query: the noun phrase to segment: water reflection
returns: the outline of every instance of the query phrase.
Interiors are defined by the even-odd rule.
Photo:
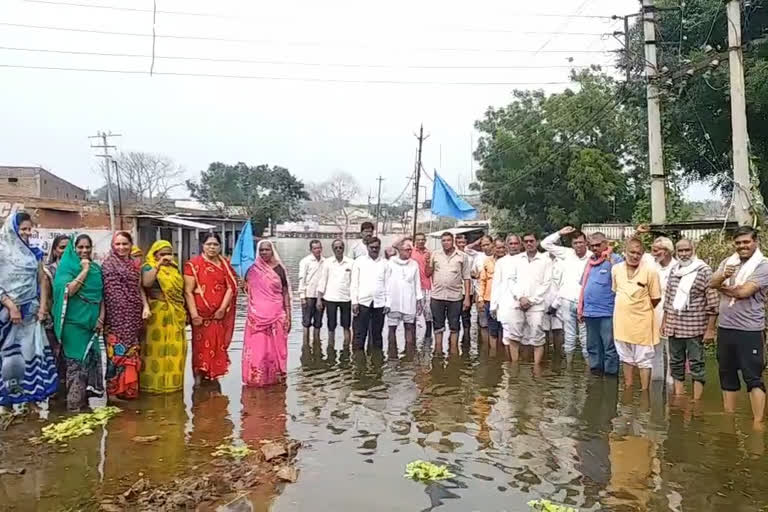
[[[221,382],[205,382],[205,383],[193,391],[192,398],[192,430],[189,436],[189,441],[191,445],[200,447],[217,446],[233,436],[234,425],[228,415],[230,398],[221,392]]]
[[[39,433],[39,423],[27,422],[0,433],[0,467],[25,466],[25,475],[0,477],[0,502],[22,510],[76,509],[97,492],[123,492],[141,472],[155,481],[164,481],[207,460],[214,447],[229,438],[254,444],[286,435],[304,442],[299,455],[302,476],[272,503],[273,489],[248,497],[255,510],[298,511],[320,504],[330,510],[527,510],[527,500],[544,497],[585,510],[683,511],[688,510],[757,511],[768,501],[764,434],[752,431],[749,405],[742,399],[736,415],[722,414],[715,363],[711,361],[703,400],[671,399],[658,386],[649,393],[624,393],[616,379],[592,378],[578,360],[567,370],[556,353],[538,372],[528,363],[512,365],[477,349],[473,332],[471,345],[462,344],[459,353],[435,358],[429,343],[406,348],[399,329],[396,345],[377,352],[352,354],[341,338],[304,342],[300,329],[292,332],[289,341],[289,373],[287,386],[262,389],[242,388],[240,377],[240,354],[243,319],[240,315],[231,351],[231,372],[220,383],[192,390],[191,381],[183,393],[160,397],[144,396],[109,423],[105,434],[81,438],[38,459],[26,439]],[[419,458],[449,465],[456,479],[427,486],[402,479],[405,464]],[[281,253],[293,275],[307,246],[302,240],[281,242]],[[156,443],[136,444],[135,436],[160,436]]]

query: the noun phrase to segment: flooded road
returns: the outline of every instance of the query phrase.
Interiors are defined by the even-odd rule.
[[[110,421],[106,428],[38,459],[27,441],[45,424],[32,419],[0,433],[0,468],[26,468],[24,475],[0,475],[0,510],[97,510],[92,497],[126,490],[141,474],[153,481],[166,481],[210,459],[211,450],[227,437],[251,443],[288,436],[305,443],[298,456],[299,482],[251,498],[252,510],[286,512],[310,510],[455,511],[527,511],[526,501],[543,497],[584,510],[637,511],[760,511],[768,504],[768,461],[765,456],[766,434],[753,432],[747,398],[742,395],[737,415],[722,414],[715,360],[708,361],[708,383],[702,403],[669,398],[658,385],[648,395],[637,391],[625,393],[617,381],[590,377],[580,360],[568,371],[560,360],[550,360],[539,373],[527,362],[517,366],[489,359],[477,351],[475,340],[456,357],[432,358],[429,344],[406,358],[400,333],[398,354],[359,357],[344,350],[340,339],[330,348],[324,331],[321,343],[304,345],[300,330],[294,329],[289,340],[289,374],[287,386],[268,389],[245,389],[240,384],[242,317],[231,350],[232,367],[220,384],[193,390],[189,372],[184,393],[173,396],[144,396]],[[405,464],[417,458],[449,465],[455,479],[427,486],[403,479]],[[294,276],[307,241],[290,239],[281,244],[283,258]],[[139,445],[132,437],[158,435],[159,442]],[[298,307],[294,305],[294,325],[300,325]]]

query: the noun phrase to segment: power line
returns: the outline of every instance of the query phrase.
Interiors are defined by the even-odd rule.
[[[225,74],[205,73],[170,72],[155,71],[152,75],[158,75],[184,77],[215,78],[243,79],[248,80],[312,82],[319,83],[372,84],[391,85],[445,85],[468,86],[521,86],[544,85],[564,85],[572,82],[472,82],[450,81],[411,81],[389,80],[341,79],[305,77],[271,76]],[[135,70],[105,69],[97,68],[82,68],[4,64],[0,64],[0,68],[58,71],[69,71],[136,75],[148,75],[147,71]]]
[[[527,137],[545,126],[542,119],[538,119],[531,123],[528,128],[519,133],[515,134],[515,139],[502,147],[496,149],[491,153],[484,156],[484,161],[501,156],[515,148],[525,146],[532,141]],[[576,115],[588,110],[592,105],[586,104],[565,109],[565,112],[556,119],[547,121],[546,126],[558,126],[563,121],[573,119]]]
[[[553,160],[569,148],[571,143],[583,130],[593,128],[602,118],[609,107],[614,109],[624,102],[625,98],[625,91],[626,87],[623,83],[618,92],[598,109],[589,119],[580,125],[568,139],[561,144],[559,149],[552,153],[548,158],[539,161],[522,170],[515,179],[509,180],[502,183],[492,184],[489,191],[501,190],[515,185],[543,166],[550,164]],[[484,182],[483,187],[483,193],[488,192],[489,189]]]
[[[88,8],[129,12],[152,13],[153,9],[128,7],[109,5],[100,5],[66,1],[38,0],[22,0],[28,3],[44,4],[53,6],[68,7]],[[254,19],[246,17],[206,12],[183,11],[173,10],[157,10],[157,14],[201,17],[206,17],[241,21],[244,19]],[[514,14],[517,17],[544,17],[567,18],[590,19],[601,19],[608,20],[613,19],[613,15],[574,15],[550,13],[529,13],[519,12]]]
[[[278,65],[293,66],[317,67],[359,68],[382,69],[427,69],[438,70],[445,69],[468,70],[491,69],[505,70],[514,69],[584,69],[589,68],[593,65],[451,65],[412,65],[349,63],[324,63],[300,61],[292,61],[261,59],[247,59],[223,57],[210,57],[171,55],[154,55],[155,60],[172,60],[229,63]],[[0,50],[36,53],[42,53],[87,56],[125,58],[140,58],[149,59],[154,57],[150,54],[63,50],[40,48],[33,48],[0,46]]]
[[[262,45],[275,44],[289,46],[345,47],[366,48],[373,49],[386,47],[371,45],[363,45],[356,41],[342,42],[314,41],[279,41],[266,39],[262,40],[232,38],[208,36],[201,36],[170,34],[158,34],[114,31],[82,28],[26,24],[5,22],[0,22],[0,26],[4,26],[37,30],[59,31],[130,37],[154,38],[161,39],[188,40],[239,43],[243,44]],[[610,50],[593,50],[579,49],[545,50],[541,51],[512,48],[455,48],[447,47],[417,48],[398,47],[394,49],[429,52],[462,52],[471,53],[475,52],[506,53],[545,53],[578,54],[610,53]]]

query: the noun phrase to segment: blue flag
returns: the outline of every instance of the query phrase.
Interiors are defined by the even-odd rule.
[[[249,219],[243,226],[240,235],[237,240],[233,252],[231,262],[234,269],[241,278],[245,278],[245,275],[255,261],[255,256],[251,221]]]
[[[463,220],[474,219],[477,213],[476,209],[464,200],[435,172],[434,177],[433,191],[431,207],[431,212],[436,215],[450,217]]]

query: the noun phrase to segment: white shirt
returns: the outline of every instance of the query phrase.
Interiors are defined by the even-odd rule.
[[[421,287],[419,266],[417,262],[411,259],[403,260],[398,257],[392,257],[387,262],[385,279],[386,285],[386,295],[385,306],[394,312],[402,313],[408,315],[416,315],[417,301],[423,300],[423,293]]]
[[[475,252],[474,256],[470,256],[470,258],[473,258],[471,268],[472,272],[479,277],[482,270],[485,262],[489,256],[482,252]],[[477,278],[472,278],[473,289],[473,293],[477,296]]]
[[[332,302],[348,302],[351,300],[350,295],[350,291],[352,271],[354,260],[345,256],[339,262],[334,255],[326,259],[323,265],[319,284],[318,285],[318,292],[322,293],[324,300]]]
[[[321,269],[324,261],[322,257],[318,260],[313,254],[309,254],[300,261],[299,268],[298,292],[301,299],[308,298],[317,298],[317,288],[321,275]]]
[[[548,254],[538,253],[530,261],[526,253],[522,253],[512,256],[508,255],[498,260],[494,272],[490,310],[497,310],[499,321],[509,321],[511,311],[519,307],[519,300],[524,297],[532,303],[531,310],[536,311],[543,311],[545,307],[545,300],[552,281],[552,263]]]
[[[353,263],[351,284],[350,291],[352,305],[359,304],[370,306],[372,302],[374,308],[380,308],[385,307],[386,295],[386,270],[387,260],[380,258],[376,260],[371,259],[369,255],[357,258]]]
[[[545,307],[548,308],[551,306],[555,308],[560,308],[560,291],[562,284],[563,268],[564,264],[563,260],[559,260],[555,259],[552,263],[552,278],[550,286],[545,299]]]
[[[677,263],[677,260],[673,257],[670,262],[665,268],[661,266],[650,253],[643,253],[642,262],[650,265],[657,270],[659,276],[661,291],[661,300],[654,310],[657,323],[660,326],[663,319],[664,309],[664,305],[667,283],[673,269]]]
[[[558,245],[560,237],[559,233],[553,233],[541,241],[541,247],[553,255],[562,262],[561,266],[562,274],[558,296],[561,300],[578,301],[580,297],[582,285],[582,279],[587,263],[592,256],[591,251],[587,250],[584,256],[579,258],[572,248],[565,247]]]
[[[355,260],[361,257],[368,255],[368,249],[364,242],[361,241],[355,245],[352,249],[352,259]]]

